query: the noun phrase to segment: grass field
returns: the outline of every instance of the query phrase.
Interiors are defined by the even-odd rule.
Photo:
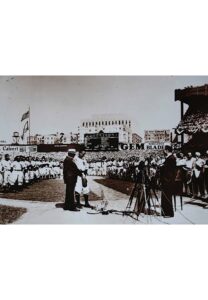
[[[23,215],[27,210],[25,208],[13,207],[4,205],[0,205],[0,224],[8,224],[13,222]]]
[[[23,189],[23,191],[19,191],[15,193],[0,193],[0,198],[23,200],[37,201],[46,202],[64,202],[65,196],[65,185],[63,181],[61,180],[54,179],[51,179],[47,180],[43,180],[39,182],[34,183],[28,187]],[[92,192],[91,191],[89,197],[90,201],[101,200],[101,198]]]

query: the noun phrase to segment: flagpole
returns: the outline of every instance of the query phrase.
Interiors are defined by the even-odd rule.
[[[31,135],[30,130],[30,105],[29,107],[29,140],[28,138],[29,142],[29,146],[30,144],[30,133]]]

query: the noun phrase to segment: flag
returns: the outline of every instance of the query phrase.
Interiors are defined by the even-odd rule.
[[[23,121],[28,118],[29,118],[29,109],[27,112],[22,115],[21,121]]]
[[[23,128],[23,132],[21,136],[22,141],[24,139],[24,135],[29,129],[29,122],[27,121],[24,126]]]

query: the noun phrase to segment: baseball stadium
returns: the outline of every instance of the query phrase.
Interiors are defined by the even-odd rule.
[[[43,134],[31,134],[31,120],[33,112],[30,108],[21,116],[22,135],[17,131],[12,132],[13,143],[1,143],[0,148],[0,223],[4,224],[11,223],[55,223],[150,224],[185,224],[206,223],[208,202],[208,84],[201,86],[191,86],[181,89],[175,89],[175,101],[180,102],[180,122],[175,124],[175,128],[145,129],[143,139],[142,134],[134,131],[134,121],[125,114],[97,114],[81,120],[77,126],[77,132],[66,134],[62,132]],[[40,212],[45,210],[44,219]]]

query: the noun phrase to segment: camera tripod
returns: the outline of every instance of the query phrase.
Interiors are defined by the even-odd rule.
[[[140,183],[136,182],[134,186],[128,202],[126,207],[126,211],[130,211],[128,212],[136,215],[138,220],[141,213],[144,213],[148,215],[158,215],[158,213],[156,209],[156,205],[155,200],[159,203],[158,197],[154,188],[144,183]],[[133,202],[134,202],[134,206],[132,211],[131,208],[133,204]],[[151,210],[151,206],[153,206],[154,210]],[[134,200],[135,197],[135,202],[132,200]]]

